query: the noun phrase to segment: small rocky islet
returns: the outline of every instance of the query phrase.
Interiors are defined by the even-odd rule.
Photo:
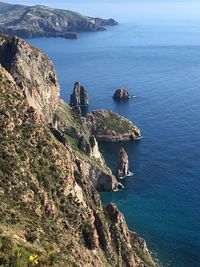
[[[73,91],[70,97],[70,105],[71,107],[76,106],[88,106],[89,104],[89,98],[87,90],[79,83],[81,82],[75,82]]]
[[[115,266],[146,267],[158,266],[148,249],[145,241],[136,233],[129,230],[124,217],[113,203],[103,207],[98,191],[114,191],[121,186],[106,164],[104,159],[98,148],[98,140],[110,140],[117,141],[128,138],[135,139],[141,136],[139,129],[126,119],[110,111],[92,111],[86,119],[81,118],[79,106],[70,107],[60,97],[60,90],[57,76],[52,63],[45,54],[31,46],[22,39],[0,34],[0,140],[1,144],[0,155],[0,264],[6,267],[15,266],[19,263],[23,266],[28,266],[32,264],[31,260],[35,259],[38,266],[83,266],[92,267]],[[122,125],[127,122],[130,130],[128,136],[123,132],[118,133],[116,125],[102,124],[102,118],[112,118],[122,120]],[[127,159],[123,150],[122,155],[118,165],[119,173],[127,172]],[[100,136],[96,130],[100,128]],[[111,126],[112,132],[108,131]]]
[[[114,94],[113,97],[114,100],[127,100],[133,98],[134,96],[129,93],[128,89],[124,88],[119,88],[121,89],[117,89]]]

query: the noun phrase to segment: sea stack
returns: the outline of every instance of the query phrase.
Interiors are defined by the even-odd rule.
[[[118,179],[123,178],[125,178],[129,173],[129,163],[128,156],[126,152],[122,147],[120,150],[119,157],[116,170],[116,176]]]
[[[74,85],[73,93],[71,95],[70,100],[70,104],[71,108],[73,106],[85,106],[89,105],[89,98],[87,90],[85,90],[85,88],[79,83],[81,82],[76,82]]]
[[[132,97],[129,93],[127,89],[123,88],[119,88],[121,89],[117,89],[114,94],[113,97],[113,99],[119,100],[123,100],[130,99]]]

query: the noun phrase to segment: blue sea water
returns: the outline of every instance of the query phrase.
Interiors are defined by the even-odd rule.
[[[88,89],[90,97],[90,109],[110,109],[127,117],[140,127],[143,137],[142,141],[114,144],[102,144],[101,149],[109,166],[114,170],[116,165],[117,156],[121,145],[127,150],[130,161],[130,171],[134,172],[134,176],[125,178],[125,190],[117,193],[105,193],[101,195],[105,204],[111,201],[116,202],[126,219],[130,228],[138,232],[147,241],[148,245],[164,266],[179,267],[200,267],[200,261],[200,27],[195,26],[179,25],[173,27],[150,25],[121,24],[117,27],[110,28],[105,32],[80,34],[78,40],[68,40],[57,38],[42,38],[27,40],[32,44],[47,53],[53,61],[60,81],[62,98],[68,101],[74,82],[78,80]],[[118,103],[113,101],[112,94],[118,87],[126,87],[137,97],[127,102]]]

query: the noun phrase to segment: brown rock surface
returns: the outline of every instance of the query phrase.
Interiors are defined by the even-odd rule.
[[[48,123],[58,105],[59,100],[60,90],[56,74],[54,69],[52,63],[46,55],[40,51],[34,48],[27,43],[21,39],[15,36],[13,37],[5,35],[0,35],[0,63],[13,77],[17,84],[21,89],[23,93],[28,101],[30,106],[34,107],[43,117]]]

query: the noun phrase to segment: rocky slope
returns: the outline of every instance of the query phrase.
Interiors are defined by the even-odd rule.
[[[55,89],[57,93],[53,99],[57,102],[51,112],[46,112],[42,105],[32,105],[36,99],[34,94],[29,96],[25,93],[26,87],[21,88],[15,76],[0,65],[0,204],[0,266],[67,266],[71,267],[84,266],[90,267],[117,266],[146,267],[158,266],[152,259],[145,242],[135,233],[129,231],[123,216],[113,204],[103,208],[99,195],[90,176],[92,171],[94,180],[98,178],[98,173],[110,175],[111,180],[113,176],[109,171],[98,149],[98,145],[94,137],[90,136],[78,108],[71,108],[58,98],[59,92],[58,84]],[[37,52],[37,56],[32,58],[35,68],[35,76],[40,71],[49,70],[53,67],[47,57],[17,38],[20,45],[27,47],[20,55],[21,71],[23,67],[24,58]],[[35,86],[33,76],[28,85],[35,91],[39,90],[40,86]],[[42,61],[36,60],[39,56],[47,59],[45,67]],[[2,36],[1,38],[8,41],[14,38]],[[15,68],[15,61],[6,61]],[[46,93],[37,95],[46,98]],[[18,42],[14,48],[18,51]],[[52,74],[56,75],[52,68]]]
[[[132,140],[136,140],[141,138],[141,134],[139,128],[126,118],[123,117],[109,110],[96,110],[89,113],[88,113],[86,121],[92,135],[94,135],[98,141],[111,142],[115,142]]]
[[[111,26],[119,24],[115,20],[111,19],[91,18],[69,10],[53,9],[48,7],[37,5],[38,6],[33,6],[13,5],[0,2],[0,32],[3,33],[17,35],[21,37],[31,37],[50,36],[70,38],[77,38],[76,32],[85,31],[100,31],[105,30],[104,26],[111,25]]]

